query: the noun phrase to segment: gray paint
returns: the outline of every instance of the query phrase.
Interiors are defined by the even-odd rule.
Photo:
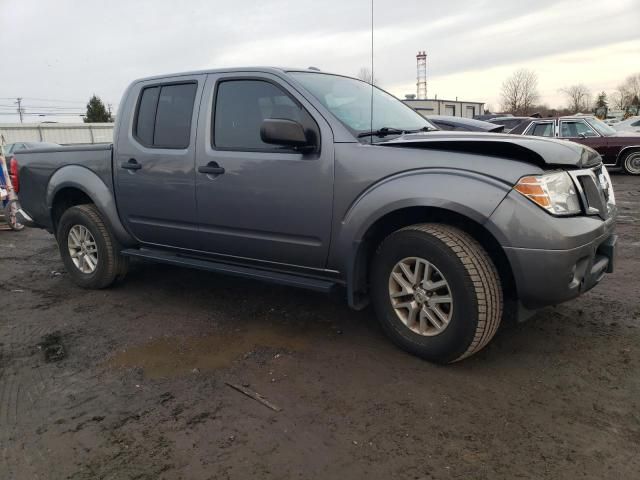
[[[145,79],[134,82],[123,96],[115,132],[115,153],[106,148],[67,148],[19,154],[23,207],[43,228],[52,225],[49,210],[58,190],[72,186],[89,194],[123,243],[161,246],[212,259],[323,277],[346,283],[352,301],[354,291],[364,287],[354,274],[357,254],[370,227],[387,214],[408,207],[435,207],[461,215],[484,227],[502,247],[510,263],[523,305],[535,307],[573,297],[584,289],[564,281],[581,254],[594,256],[598,247],[612,232],[615,214],[605,221],[595,217],[555,218],[511,189],[521,176],[539,174],[548,169],[578,169],[600,164],[598,153],[579,144],[537,138],[466,132],[435,132],[407,135],[378,144],[361,143],[311,95],[282,69],[252,68],[226,70],[213,70]],[[219,151],[211,146],[212,99],[216,82],[230,75],[267,79],[283,87],[307,109],[320,127],[321,146],[319,154]],[[137,96],[142,87],[164,81],[196,80],[198,84],[190,146],[183,150],[151,149],[140,145],[131,134]],[[213,160],[226,170],[217,177],[197,171]],[[133,172],[119,166],[134,157],[143,167]],[[550,274],[554,277],[552,282],[540,281]]]

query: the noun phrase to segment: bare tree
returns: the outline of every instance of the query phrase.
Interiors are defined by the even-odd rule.
[[[516,70],[513,75],[503,82],[501,90],[501,102],[503,110],[518,115],[523,115],[528,114],[539,97],[537,86],[538,81],[536,73],[530,70],[524,69]]]
[[[578,84],[560,89],[560,90],[567,98],[569,110],[573,113],[590,110],[591,98],[591,94],[588,88],[582,84]]]
[[[640,97],[640,73],[636,73],[636,74],[628,76],[625,81],[623,85],[624,90],[628,93],[632,100],[635,97]]]
[[[630,101],[629,93],[628,93],[621,84],[610,96],[611,100],[611,105],[614,109],[619,110],[624,110]]]
[[[377,85],[378,83],[378,78],[372,75],[372,73],[370,69],[366,67],[362,67],[358,72],[356,76],[356,77],[365,82],[371,84]]]

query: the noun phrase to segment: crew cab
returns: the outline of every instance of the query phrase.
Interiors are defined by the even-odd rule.
[[[135,81],[125,90],[118,112],[113,145],[76,146],[24,151],[17,154],[24,221],[54,234],[70,279],[83,288],[105,288],[124,277],[130,257],[184,266],[326,292],[343,290],[350,306],[360,310],[370,303],[385,332],[399,347],[434,362],[449,363],[468,357],[486,346],[507,314],[524,316],[538,308],[572,299],[595,286],[614,265],[616,204],[612,184],[599,154],[592,149],[575,143],[524,136],[438,131],[429,121],[385,91],[357,79],[305,69],[243,68],[211,70],[153,77]]]

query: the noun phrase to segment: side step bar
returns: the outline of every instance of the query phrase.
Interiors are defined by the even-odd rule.
[[[337,283],[330,280],[309,277],[287,273],[270,271],[232,264],[227,264],[189,256],[180,255],[158,250],[144,248],[136,249],[121,250],[122,255],[155,262],[187,267],[268,282],[283,285],[297,287],[326,293],[330,293]]]

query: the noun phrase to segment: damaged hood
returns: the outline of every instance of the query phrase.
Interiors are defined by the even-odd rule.
[[[532,163],[544,168],[554,166],[584,168],[601,164],[601,156],[594,150],[586,146],[571,141],[550,139],[540,137],[485,133],[445,131],[438,131],[415,134],[407,134],[385,142],[378,143],[379,146],[441,150],[493,156],[512,159]]]

